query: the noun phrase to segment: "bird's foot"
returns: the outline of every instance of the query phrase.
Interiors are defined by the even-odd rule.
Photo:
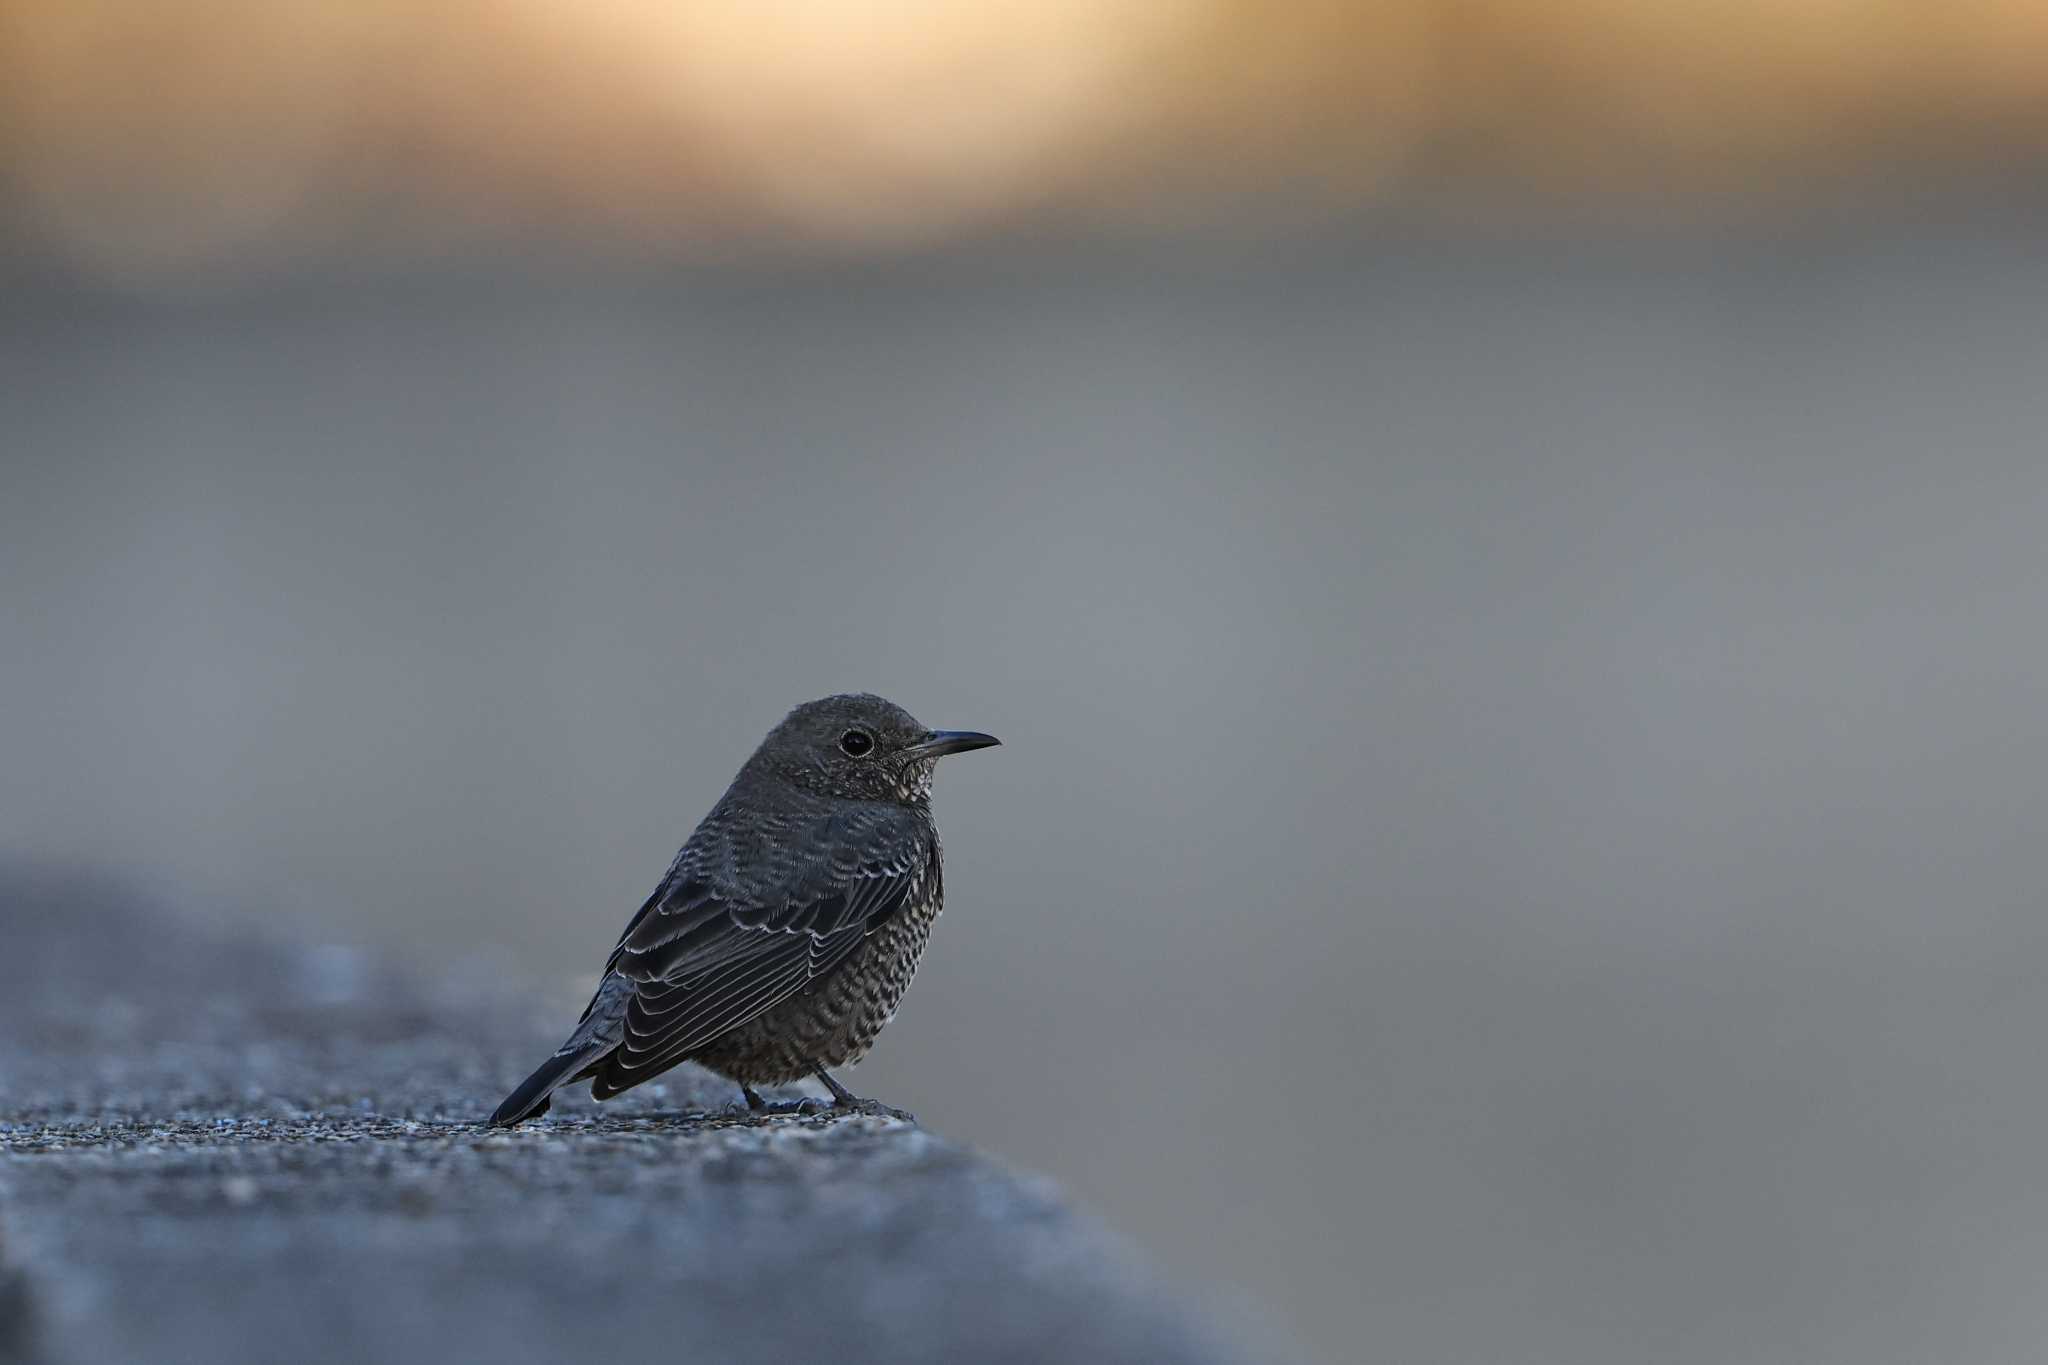
[[[890,1118],[915,1126],[916,1122],[914,1116],[905,1111],[857,1096],[844,1086],[824,1068],[816,1068],[813,1074],[831,1091],[834,1109]]]
[[[838,1112],[857,1113],[870,1116],[889,1118],[913,1126],[918,1126],[915,1116],[908,1111],[888,1105],[876,1100],[855,1097],[844,1103],[836,1103],[831,1107]]]
[[[831,1106],[825,1101],[811,1097],[788,1100],[767,1100],[750,1088],[743,1087],[744,1103],[729,1104],[726,1112],[737,1117],[811,1116],[829,1112]]]

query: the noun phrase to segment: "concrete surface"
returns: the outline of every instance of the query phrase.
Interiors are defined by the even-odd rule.
[[[1229,1353],[1099,1225],[1068,1208],[1057,1190],[916,1127],[876,1116],[748,1118],[727,1112],[730,1088],[693,1068],[601,1108],[570,1098],[547,1120],[507,1132],[481,1126],[492,1104],[551,1040],[543,1022],[500,984],[445,982],[430,988],[354,953],[237,938],[79,878],[0,876],[0,1154],[0,1361],[548,1360],[598,1358],[1215,1362]]]

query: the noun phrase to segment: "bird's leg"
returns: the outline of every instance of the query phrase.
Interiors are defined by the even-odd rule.
[[[768,1105],[764,1098],[750,1087],[743,1084],[741,1087],[743,1096],[749,1110],[758,1113]]]
[[[848,1109],[867,1114],[891,1117],[915,1125],[915,1117],[905,1111],[870,1100],[860,1098],[841,1084],[823,1067],[814,1068],[814,1075],[831,1091],[835,1107]]]

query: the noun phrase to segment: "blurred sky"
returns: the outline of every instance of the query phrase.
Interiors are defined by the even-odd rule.
[[[1327,1362],[1847,1365],[2030,1360],[2047,1337],[2048,1190],[2038,1178],[2043,1029],[2048,511],[2043,9],[2033,3],[1760,5],[1154,4],[1099,20],[1056,4],[1026,22],[934,2],[878,26],[853,6],[123,5],[0,0],[0,858],[99,869],[161,896],[532,985],[537,1019],[566,1023],[624,921],[762,733],[798,700],[861,687],[1006,745],[946,765],[936,792],[951,898],[918,984],[856,1085],[1071,1187],[1172,1269]]]
[[[2043,264],[2031,234],[1930,228],[1817,237],[1562,246],[1332,242],[1243,257],[1013,249],[970,259],[521,286],[434,280],[173,302],[24,289],[0,324],[9,453],[0,546],[8,609],[0,834],[7,857],[107,867],[145,886],[440,963],[481,957],[541,985],[536,1008],[565,1021],[612,938],[760,734],[794,701],[837,688],[877,688],[933,723],[991,729],[1006,747],[949,764],[937,788],[951,899],[917,988],[857,1082],[946,1130],[1058,1175],[1183,1276],[1241,1289],[1326,1361],[2000,1362],[2029,1357],[2043,1337],[2042,1084],[2044,666]]]

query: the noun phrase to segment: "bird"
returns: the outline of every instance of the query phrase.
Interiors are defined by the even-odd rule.
[[[914,973],[942,904],[941,847],[929,803],[937,759],[1001,743],[985,732],[927,729],[900,706],[870,693],[846,693],[798,705],[767,735],[686,842],[616,943],[588,1006],[566,1041],[491,1114],[492,1126],[511,1126],[546,1113],[558,1087],[588,1078],[593,1099],[605,1100],[690,1060],[737,1083],[749,1111],[775,1111],[756,1089],[816,1077],[831,1091],[834,1107],[895,1111],[855,1096],[829,1070],[860,1061],[895,1012]]]

